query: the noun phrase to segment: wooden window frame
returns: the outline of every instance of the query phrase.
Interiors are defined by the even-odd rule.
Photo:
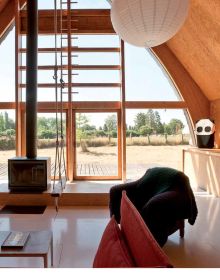
[[[122,178],[122,163],[121,144],[121,111],[118,109],[100,109],[96,108],[98,109],[86,109],[88,110],[82,109],[77,109],[72,111],[74,111],[73,116],[73,124],[74,144],[74,163],[73,176],[73,180],[121,180]],[[76,130],[75,123],[75,114],[77,113],[116,113],[117,115],[117,128],[118,140],[117,144],[118,160],[117,164],[118,166],[118,175],[116,176],[81,176],[77,175],[77,171],[76,168],[77,164],[76,153],[76,139],[75,128]]]
[[[114,86],[121,86],[121,101],[112,101],[97,102],[93,101],[87,102],[82,101],[72,102],[70,97],[67,102],[64,102],[63,107],[66,113],[67,143],[66,152],[67,150],[67,172],[69,180],[72,181],[73,177],[73,168],[75,164],[73,156],[73,148],[75,136],[73,131],[74,117],[73,112],[89,112],[90,110],[94,112],[118,112],[118,125],[120,141],[118,144],[120,158],[119,171],[120,176],[114,179],[122,178],[122,180],[126,180],[126,109],[182,109],[187,111],[189,119],[191,120],[191,116],[189,113],[189,104],[184,101],[125,101],[125,93],[124,52],[124,44],[121,40],[121,44],[120,48],[98,48],[99,50],[104,52],[107,50],[110,52],[120,52],[121,58],[121,83]],[[0,110],[7,110],[14,109],[16,112],[16,156],[25,156],[25,102],[22,102],[21,89],[21,73],[22,69],[21,60],[21,54],[26,51],[21,45],[21,37],[23,32],[24,26],[23,24],[25,11],[21,11],[20,0],[15,0],[15,50],[16,54],[15,58],[16,62],[15,69],[16,86],[15,95],[15,102],[0,102]],[[38,102],[38,112],[47,113],[55,112],[55,102]],[[109,29],[103,29],[103,35],[115,34],[113,30]],[[97,48],[81,48],[78,51],[97,51]],[[54,52],[54,48],[49,48],[47,49],[41,48],[39,52]],[[93,178],[92,179],[101,180],[105,179],[108,180],[113,179],[112,177],[106,178],[101,177]],[[44,20],[45,13],[41,11],[42,19]],[[94,35],[99,33],[99,31],[92,30]],[[49,34],[51,33],[43,30],[42,34]],[[104,12],[103,16],[107,17],[108,12]],[[82,11],[82,16],[89,11]],[[74,51],[74,49],[70,47],[69,51]],[[95,10],[89,13],[97,13]],[[52,14],[49,14],[52,20]],[[90,179],[88,176],[85,180]],[[113,85],[105,85],[109,87]]]

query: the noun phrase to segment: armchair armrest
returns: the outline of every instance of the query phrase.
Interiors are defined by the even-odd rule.
[[[127,195],[133,203],[134,199],[135,201],[135,196],[136,192],[135,192],[137,184],[139,183],[140,179],[137,180],[132,182],[130,182],[113,186],[110,190],[110,198],[109,202],[110,216],[111,217],[114,215],[117,222],[118,223],[120,223],[120,207],[122,195],[122,191],[126,190]]]

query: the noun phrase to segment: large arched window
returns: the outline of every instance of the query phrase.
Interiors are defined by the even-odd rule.
[[[66,84],[69,83],[74,92],[69,92],[64,97],[64,109],[65,119],[64,123],[68,137],[66,149],[67,157],[68,174],[70,179],[129,179],[141,176],[149,166],[164,165],[181,169],[181,148],[190,143],[190,125],[189,125],[186,105],[172,80],[150,50],[138,48],[123,43],[115,33],[113,29],[105,32],[93,28],[88,35],[79,31],[71,42],[70,49],[63,45],[66,56],[72,56],[71,60],[64,59],[64,70]],[[54,67],[54,59],[56,51],[54,44],[54,21],[51,15],[48,31],[44,29],[46,25],[40,24],[38,42],[38,106],[39,112],[38,116],[41,123],[38,133],[39,141],[43,143],[39,148],[39,155],[44,153],[44,149],[50,148],[54,141],[53,126],[45,128],[41,121],[48,117],[48,122],[54,118],[55,106],[54,83],[53,79]],[[7,63],[1,73],[7,73],[7,66],[11,69],[1,83],[1,91],[7,93],[0,96],[0,109],[3,115],[5,107],[8,111],[6,118],[10,117],[12,110],[15,117],[15,89],[13,89],[14,81],[15,61],[17,61],[19,73],[17,73],[17,99],[23,101],[19,104],[17,113],[23,125],[17,127],[17,133],[19,137],[17,144],[17,155],[25,155],[25,133],[24,124],[25,106],[26,50],[26,31],[22,23],[16,37],[17,42],[23,41],[21,46],[17,46],[17,56],[14,60],[15,46],[14,33],[10,33],[0,47],[9,42],[10,47],[5,46],[0,54]],[[109,17],[109,2],[96,0],[90,1],[82,0],[75,6],[81,14],[83,9],[91,9],[91,17],[97,16],[97,25],[100,20],[99,14]],[[49,11],[39,11],[39,21],[44,21],[44,14],[53,15],[54,2],[39,0],[39,9]],[[85,125],[79,129],[78,118],[84,114]],[[82,137],[87,146],[86,152],[81,151]],[[112,170],[108,169],[108,164],[115,162]],[[67,80],[68,75],[72,77],[72,83]],[[80,174],[79,165],[85,171]],[[11,55],[5,55],[6,50],[11,52]],[[89,163],[85,165],[83,155]],[[61,54],[57,53],[59,62]],[[58,9],[61,1],[57,1]],[[7,84],[7,90],[2,89]],[[56,37],[61,40],[59,33]],[[72,37],[71,30],[68,32]]]
[[[0,46],[0,74],[1,72],[0,79],[0,180],[4,180],[7,179],[7,164],[8,158],[15,157],[15,106],[13,105],[15,101],[15,40],[14,35],[15,37],[14,27],[1,43]]]
[[[170,77],[161,64],[157,60],[153,53],[149,50],[144,49],[125,44],[125,68],[126,108],[126,156],[127,178],[132,179],[138,178],[145,172],[147,168],[155,166],[167,166],[179,169],[183,168],[182,167],[181,151],[184,146],[189,145],[190,139],[190,124],[188,120],[188,116],[184,106],[182,106],[182,98]]]

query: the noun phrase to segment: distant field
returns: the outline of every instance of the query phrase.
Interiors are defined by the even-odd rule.
[[[127,145],[126,150],[127,174],[127,179],[136,179],[143,175],[147,168],[154,166],[166,166],[181,169],[182,167],[182,149],[188,145],[189,141],[189,135],[183,135],[154,135],[142,137],[127,137],[126,142]],[[117,138],[99,137],[91,137],[89,140],[82,139],[84,149],[83,153],[79,140],[77,143],[77,150],[76,154],[77,162],[77,175],[86,176],[86,175],[93,176],[98,176],[117,175],[118,169],[118,155]],[[53,164],[55,157],[55,139],[40,139],[38,142],[38,156],[46,156],[50,157]],[[1,142],[5,145],[0,149],[0,179],[4,179],[7,178],[7,159],[15,156],[15,150],[10,149],[8,150],[7,142],[3,141]]]
[[[179,145],[175,146],[171,145],[161,146],[150,146],[152,145],[144,146],[127,146],[127,153],[126,157],[127,163],[127,172],[128,178],[133,179],[140,177],[150,166],[156,166],[160,165],[165,166],[181,169],[182,167],[182,149],[189,146],[185,145]],[[100,147],[89,147],[87,152],[82,152],[79,146],[77,149],[77,164],[90,164],[97,163],[102,166],[107,166],[109,165],[114,166],[117,171],[117,146],[102,146]],[[54,162],[55,152],[55,148],[46,148],[44,149],[38,149],[38,156],[49,156]],[[7,159],[15,155],[15,151],[1,151],[0,158],[0,164],[7,164]]]

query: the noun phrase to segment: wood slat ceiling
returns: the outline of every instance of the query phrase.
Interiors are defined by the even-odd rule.
[[[215,100],[220,98],[220,81],[219,77],[220,69],[220,0],[212,0],[208,1],[204,0],[191,0],[189,15],[185,23],[180,32],[167,42],[167,45],[186,69],[204,93],[209,100]],[[0,0],[0,17],[7,2],[15,0]]]
[[[8,1],[9,0],[0,0],[0,14],[1,12],[5,7]]]
[[[177,35],[167,42],[167,45],[190,74],[195,81],[200,87],[209,100],[220,99],[220,24],[220,0],[214,0],[207,1],[201,0],[192,0],[191,3],[189,15],[183,27]]]

